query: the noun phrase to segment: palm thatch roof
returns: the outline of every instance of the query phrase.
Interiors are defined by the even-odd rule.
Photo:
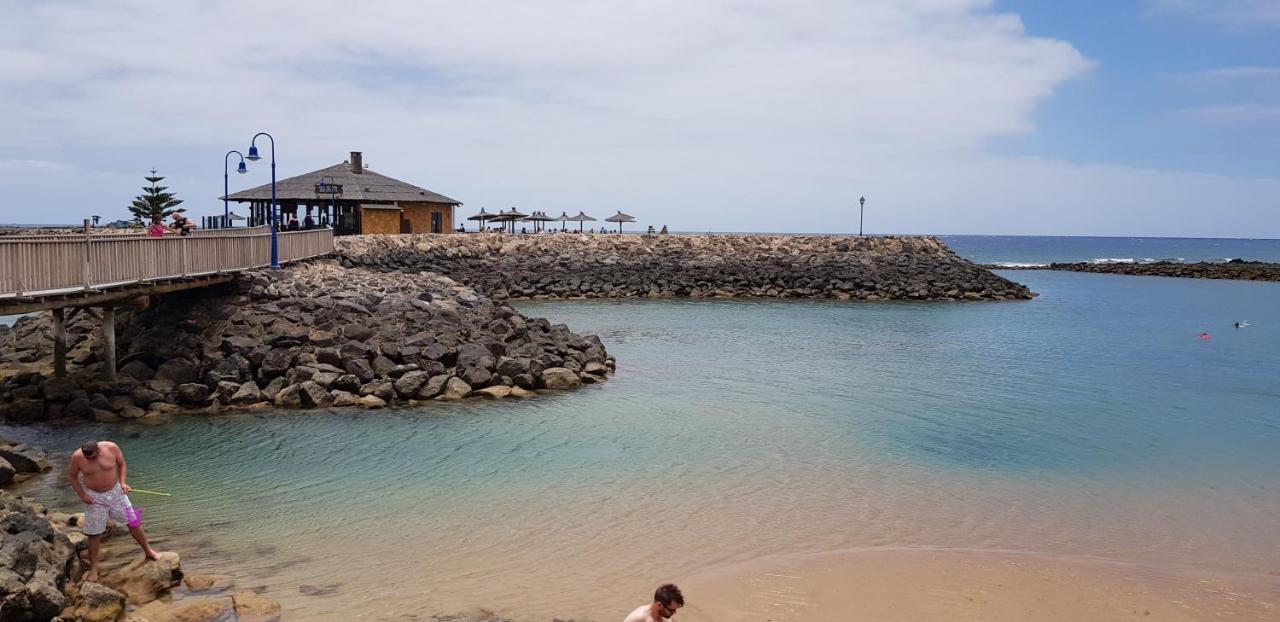
[[[342,201],[354,201],[364,204],[403,202],[434,202],[461,205],[460,201],[380,174],[367,169],[360,173],[352,172],[350,164],[342,163],[304,174],[277,181],[276,186],[277,200],[329,200],[329,194],[316,194],[316,185],[322,178],[329,177],[333,183],[342,185],[342,192],[337,198]],[[269,201],[271,197],[271,184],[266,185],[230,194],[226,198],[232,201]]]

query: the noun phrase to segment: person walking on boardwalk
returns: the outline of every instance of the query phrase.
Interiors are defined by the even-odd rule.
[[[129,529],[148,560],[158,559],[158,554],[149,544],[138,520],[132,520],[133,509],[127,495],[133,490],[127,483],[127,466],[122,452],[118,445],[112,442],[88,440],[71,457],[69,475],[71,486],[86,505],[83,533],[87,536],[90,567],[85,577],[86,581],[95,582],[99,579],[97,567],[101,538],[109,521],[130,524]]]
[[[683,597],[678,587],[673,584],[664,584],[655,591],[653,602],[639,607],[626,617],[623,622],[660,622],[670,619],[684,604]]]

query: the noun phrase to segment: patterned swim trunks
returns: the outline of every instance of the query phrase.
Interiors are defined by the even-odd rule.
[[[118,483],[112,489],[105,492],[100,492],[85,488],[86,494],[93,500],[93,504],[87,506],[85,512],[85,519],[82,531],[85,535],[99,535],[105,532],[109,521],[118,524],[127,524],[128,518],[124,510],[133,508],[128,497]]]

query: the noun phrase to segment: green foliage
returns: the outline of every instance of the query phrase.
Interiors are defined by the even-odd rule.
[[[145,223],[150,223],[153,217],[167,218],[172,214],[178,212],[185,212],[185,208],[175,208],[184,201],[175,198],[173,193],[166,192],[167,187],[156,185],[165,178],[157,175],[156,169],[151,169],[151,175],[143,178],[151,184],[142,188],[143,193],[136,198],[128,208],[135,219]]]

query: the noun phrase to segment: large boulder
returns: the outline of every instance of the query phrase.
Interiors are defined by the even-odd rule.
[[[305,407],[317,407],[322,408],[330,406],[334,400],[331,394],[322,386],[314,381],[309,380],[297,385]]]
[[[209,389],[206,385],[198,383],[185,383],[177,386],[175,390],[177,399],[179,403],[187,405],[202,405],[207,402],[210,394]]]
[[[282,609],[279,603],[269,598],[260,595],[250,590],[243,590],[232,595],[235,613],[238,618],[239,622],[279,622],[282,614]]]
[[[301,392],[300,385],[290,385],[278,391],[273,401],[275,406],[281,408],[290,408],[294,409],[303,407],[303,398]]]
[[[446,383],[442,392],[436,399],[445,400],[458,400],[467,397],[472,391],[471,387],[463,380],[455,376],[456,377],[450,377]]]
[[[229,403],[235,405],[243,405],[252,404],[264,401],[264,396],[254,380],[249,380],[241,385],[231,396]]]
[[[456,366],[461,369],[476,368],[480,368],[491,370],[495,367],[496,361],[489,349],[482,344],[476,343],[466,343],[461,345],[457,349],[457,355]]]
[[[422,371],[409,371],[403,375],[394,382],[394,387],[397,394],[404,399],[410,399],[415,397],[421,388],[430,378],[428,372]]]
[[[0,458],[0,486],[10,482],[17,471],[7,460]]]
[[[80,622],[118,622],[123,619],[126,605],[126,595],[100,584],[87,582],[80,585],[79,598],[75,608],[75,621]]]
[[[500,399],[505,398],[511,395],[512,388],[502,385],[495,385],[475,390],[472,395],[479,397],[485,397],[495,399]]]
[[[169,381],[176,385],[195,382],[199,376],[199,366],[193,361],[184,357],[180,357],[167,360],[158,367],[155,374],[155,378]]]
[[[182,578],[181,566],[179,556],[172,552],[161,552],[156,560],[138,559],[121,569],[106,574],[100,583],[123,593],[131,604],[145,604],[155,600],[179,584]]]
[[[258,371],[260,378],[268,380],[285,375],[292,365],[295,359],[295,354],[291,351],[287,349],[273,349],[266,355],[261,364]]]
[[[422,385],[415,397],[421,400],[431,399],[441,394],[444,390],[446,385],[452,376],[442,374],[430,377],[428,381]]]
[[[541,378],[541,384],[543,388],[555,390],[566,390],[579,388],[582,383],[578,375],[569,369],[561,367],[552,367],[542,371]]]
[[[19,473],[36,473],[49,470],[51,466],[46,455],[42,450],[23,444],[0,444],[0,458],[5,460]]]
[[[493,375],[488,369],[481,367],[473,367],[465,369],[460,377],[472,387],[483,387],[489,385],[494,379]]]

